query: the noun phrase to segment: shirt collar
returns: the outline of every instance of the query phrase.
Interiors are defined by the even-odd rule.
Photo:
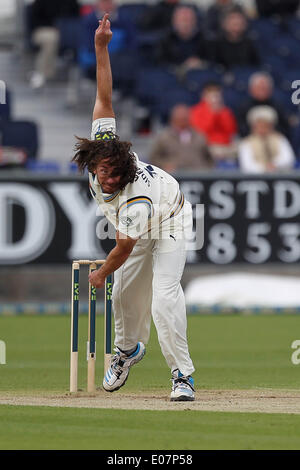
[[[94,174],[93,177],[93,181],[96,186],[101,186],[99,182],[96,174]]]

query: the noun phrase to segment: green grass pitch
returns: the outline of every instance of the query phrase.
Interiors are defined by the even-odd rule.
[[[166,411],[59,408],[0,405],[0,449],[162,449],[166,450],[187,449],[300,449],[300,415],[255,413],[211,412],[190,410]],[[188,333],[190,352],[196,368],[194,376],[197,389],[300,389],[300,367],[291,363],[291,344],[296,339],[300,339],[300,318],[296,316],[188,316]],[[65,316],[18,316],[12,317],[0,317],[0,340],[5,341],[7,350],[7,365],[0,365],[0,394],[63,394],[69,389],[70,319]],[[133,368],[123,390],[130,393],[154,391],[170,395],[170,375],[158,345],[155,329],[153,327],[146,355],[142,362]],[[80,362],[79,387],[86,387],[86,357],[87,317],[80,317]],[[97,317],[97,383],[101,384],[103,371],[102,347],[103,329],[103,317]]]

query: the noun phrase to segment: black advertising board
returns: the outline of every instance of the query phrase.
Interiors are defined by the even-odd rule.
[[[300,256],[300,174],[296,174],[246,176],[236,173],[215,173],[206,174],[186,174],[176,175],[186,199],[192,203],[194,214],[194,229],[198,239],[189,243],[188,262],[192,264],[200,263],[220,265],[235,263],[255,264],[276,263],[299,263]],[[19,265],[31,263],[68,263],[73,259],[88,259],[104,257],[114,245],[113,230],[90,196],[87,177],[71,176],[14,175],[3,171],[0,175],[0,265]]]

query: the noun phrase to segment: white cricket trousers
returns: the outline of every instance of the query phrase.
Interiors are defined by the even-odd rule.
[[[171,371],[178,368],[183,375],[191,375],[195,370],[189,354],[187,340],[187,325],[185,301],[184,294],[180,283],[186,260],[185,240],[170,240],[146,240],[140,239],[136,244],[131,254],[124,264],[115,272],[113,292],[113,306],[115,322],[115,345],[122,350],[129,350],[135,347],[138,341],[147,344],[150,336],[151,314],[156,328],[159,342],[162,352]]]

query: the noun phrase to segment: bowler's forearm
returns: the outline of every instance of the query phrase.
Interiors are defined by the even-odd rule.
[[[130,256],[130,252],[128,251],[121,251],[117,245],[116,247],[112,249],[110,253],[108,255],[105,262],[99,270],[99,271],[103,277],[104,278],[105,278],[110,274],[111,274],[124,264],[124,263],[128,258]]]
[[[110,107],[112,108],[112,89],[113,85],[112,80],[112,74],[109,54],[107,46],[96,46],[97,72],[97,99],[101,104],[103,106],[107,108]]]

